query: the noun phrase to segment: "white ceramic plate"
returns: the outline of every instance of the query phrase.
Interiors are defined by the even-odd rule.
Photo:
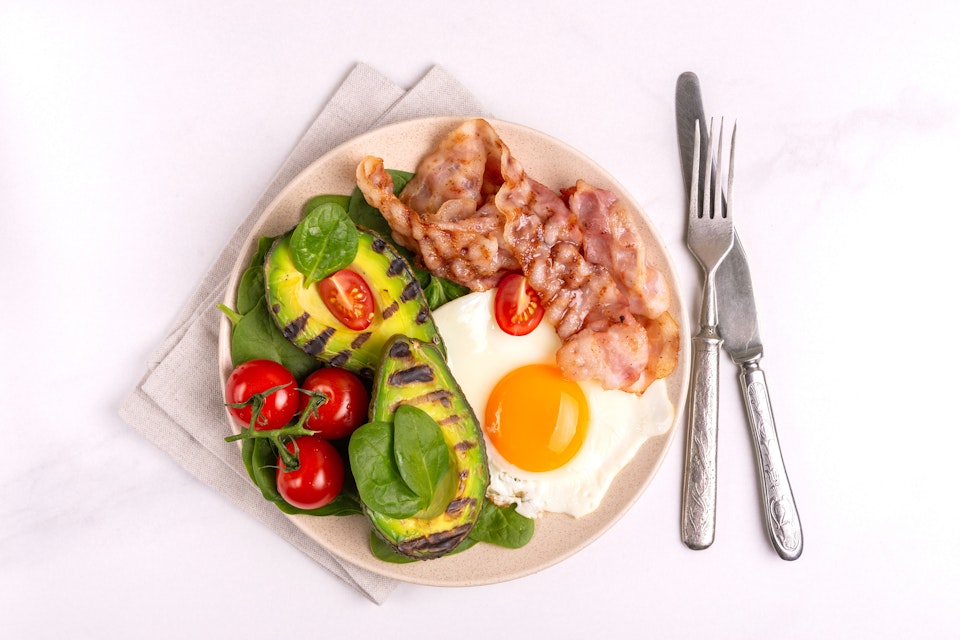
[[[505,121],[489,121],[530,176],[556,190],[572,185],[579,177],[596,186],[612,190],[636,212],[647,249],[647,260],[665,275],[674,293],[671,313],[681,327],[681,353],[676,371],[667,379],[668,395],[678,411],[670,431],[647,441],[629,465],[618,475],[598,510],[580,520],[564,515],[548,514],[538,521],[532,542],[514,551],[480,543],[468,551],[441,559],[404,564],[385,563],[371,556],[368,545],[370,527],[364,516],[333,517],[289,516],[296,526],[338,557],[382,575],[413,583],[442,586],[463,586],[488,584],[514,579],[540,571],[574,554],[601,535],[631,507],[651,481],[666,454],[682,414],[689,375],[689,328],[675,269],[661,238],[631,196],[596,163],[562,142],[534,130]],[[304,203],[317,193],[350,194],[355,186],[355,168],[366,154],[381,157],[388,168],[413,171],[422,155],[430,151],[444,135],[464,121],[459,117],[441,117],[405,121],[369,132],[343,144],[317,160],[286,186],[266,209],[243,246],[227,287],[226,305],[235,309],[236,288],[261,235],[276,236],[296,226]],[[219,362],[222,384],[233,368],[230,353],[230,322],[222,319],[219,340]]]

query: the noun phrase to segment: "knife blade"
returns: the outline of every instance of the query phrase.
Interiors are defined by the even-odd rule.
[[[748,418],[757,464],[764,510],[764,522],[771,543],[780,557],[786,560],[795,560],[802,552],[802,532],[799,516],[783,460],[764,372],[758,364],[763,352],[758,317],[749,268],[743,247],[736,232],[733,247],[719,267],[716,276],[719,327],[724,349],[738,366],[741,393]],[[678,136],[685,193],[690,194],[691,172],[694,154],[694,129],[696,121],[705,122],[699,79],[693,72],[685,72],[678,78],[676,90],[676,112]],[[700,169],[702,176],[708,156],[705,141],[701,140]],[[721,206],[725,208],[726,202],[721,197]]]

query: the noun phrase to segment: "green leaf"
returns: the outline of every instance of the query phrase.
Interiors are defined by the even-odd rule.
[[[348,451],[350,463],[361,501],[369,508],[386,516],[400,519],[410,517],[428,505],[429,501],[425,501],[406,484],[400,474],[394,454],[394,429],[392,424],[387,422],[371,422],[360,427],[350,437]]]
[[[314,207],[297,226],[293,231],[290,241],[291,255],[295,266],[304,276],[304,286],[308,286],[349,265],[356,256],[359,239],[356,227],[341,206],[327,202]]]
[[[251,478],[260,490],[264,498],[272,502],[283,501],[277,489],[276,476],[278,453],[274,446],[266,439],[252,440],[253,444],[251,459]]]
[[[346,210],[350,202],[350,196],[335,194],[321,194],[313,197],[306,202],[302,209],[302,214],[305,216],[315,208],[323,204],[334,204]]]
[[[470,534],[471,539],[513,549],[519,548],[527,544],[533,536],[535,525],[534,520],[521,515],[516,512],[516,505],[510,505],[506,507],[500,507],[486,499],[477,522]]]
[[[239,283],[237,297],[237,307],[236,311],[242,315],[247,313],[254,308],[259,300],[265,296],[265,277],[263,268],[266,255],[272,245],[274,238],[261,237],[258,242],[258,248],[243,274]]]
[[[278,491],[276,477],[278,465],[278,451],[270,441],[265,439],[248,439],[243,441],[242,448],[243,459],[249,475],[266,500],[274,503],[280,511],[289,514],[302,514],[318,516],[342,516],[362,513],[362,508],[356,496],[350,490],[346,485],[339,495],[329,504],[319,508],[307,510],[296,507],[286,502]]]
[[[320,366],[319,362],[301,350],[284,337],[269,312],[265,298],[261,297],[254,308],[242,317],[233,329],[231,345],[231,355],[234,365],[256,359],[269,359],[283,364],[299,381]]]
[[[280,511],[289,514],[300,514],[318,516],[342,516],[362,514],[362,508],[357,498],[343,490],[331,503],[319,508],[307,510],[293,506],[281,499],[275,502]]]
[[[247,439],[242,442],[241,454],[244,465],[249,477],[254,481],[253,460],[253,455],[255,447],[255,441],[252,439]]]
[[[415,562],[415,559],[403,555],[396,551],[393,547],[374,532],[370,532],[370,548],[373,555],[378,559],[387,562],[398,564],[403,564]]]
[[[431,276],[424,290],[425,297],[431,310],[434,310],[452,300],[462,296],[470,292],[470,289],[459,284],[441,277]]]
[[[450,466],[450,453],[442,432],[436,421],[421,409],[408,405],[400,405],[395,412],[394,421],[394,452],[399,473],[403,480],[421,499],[425,505],[431,502]]]

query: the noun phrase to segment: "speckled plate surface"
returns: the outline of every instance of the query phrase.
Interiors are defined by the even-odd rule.
[[[681,327],[681,353],[676,371],[666,380],[670,399],[677,410],[673,425],[667,433],[647,440],[629,465],[618,475],[597,511],[580,519],[549,513],[538,522],[533,540],[522,549],[509,550],[482,543],[463,553],[435,560],[398,565],[379,561],[371,555],[368,545],[369,526],[365,516],[334,517],[288,516],[302,531],[342,559],[382,575],[412,583],[442,586],[465,586],[489,584],[514,579],[540,571],[567,558],[595,540],[629,509],[653,479],[672,441],[682,414],[689,375],[689,328],[675,269],[663,241],[632,197],[601,167],[568,145],[532,129],[507,122],[489,120],[507,146],[531,176],[555,190],[572,185],[579,178],[616,193],[637,215],[646,245],[648,261],[664,273],[674,293],[671,313]],[[349,194],[355,188],[355,168],[366,154],[383,158],[386,167],[414,171],[419,160],[447,133],[465,120],[461,116],[409,120],[372,131],[341,145],[316,161],[285,187],[265,211],[247,239],[229,280],[225,304],[234,309],[237,285],[261,235],[278,235],[297,225],[303,204],[311,197],[320,193]],[[221,323],[219,342],[219,362],[222,384],[233,368],[230,353],[230,323],[224,318]]]

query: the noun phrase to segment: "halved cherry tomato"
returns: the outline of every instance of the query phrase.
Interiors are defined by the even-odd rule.
[[[342,269],[320,281],[317,286],[321,297],[326,307],[339,321],[352,330],[361,331],[367,328],[371,324],[374,317],[374,300],[370,287],[361,275],[349,269]]]
[[[528,334],[535,329],[543,317],[544,311],[539,294],[529,285],[525,276],[514,273],[504,277],[498,285],[494,303],[495,318],[499,327],[505,332],[511,335],[520,336]]]
[[[283,462],[282,457],[278,457],[277,490],[286,502],[301,509],[315,509],[329,504],[341,491],[344,479],[344,463],[339,453],[333,445],[318,436],[302,436],[295,439],[296,449],[293,441],[286,444],[288,451],[298,451],[299,466],[296,470],[288,471]]]
[[[305,379],[301,387],[304,391],[318,392],[327,396],[327,401],[315,408],[304,424],[306,428],[325,438],[334,439],[348,436],[366,421],[369,404],[369,395],[366,388],[358,377],[349,371],[334,367],[318,369]],[[300,412],[307,408],[311,395],[302,392],[300,400]]]
[[[300,393],[295,379],[291,372],[275,361],[262,359],[249,361],[236,367],[229,377],[225,386],[226,404],[246,404],[241,407],[228,407],[229,412],[244,428],[250,425],[253,409],[253,402],[248,402],[252,396],[263,393],[275,387],[282,387],[265,396],[264,401],[255,426],[255,430],[270,430],[285,427],[299,410]]]

